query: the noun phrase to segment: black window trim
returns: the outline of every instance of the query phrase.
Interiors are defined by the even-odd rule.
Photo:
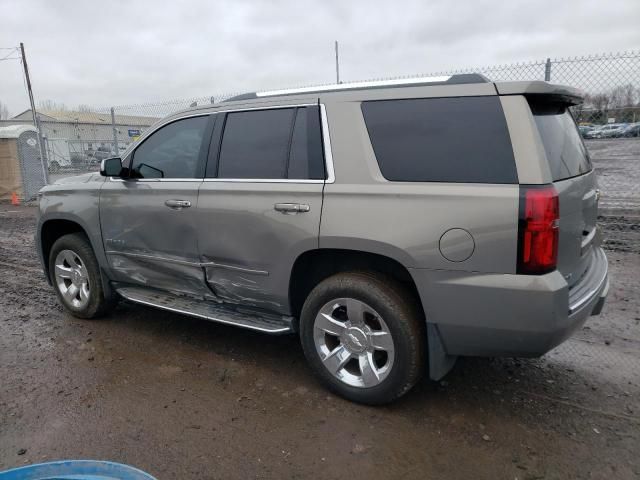
[[[282,183],[317,184],[334,183],[335,179],[326,112],[324,104],[319,103],[314,103],[273,105],[232,109],[218,110],[214,113],[224,114],[224,118],[220,129],[216,129],[214,137],[211,146],[216,148],[210,149],[207,165],[211,162],[215,162],[215,170],[216,178],[203,178],[204,182],[252,183]],[[320,116],[323,156],[325,171],[325,179],[292,179],[284,178],[278,179],[224,178],[217,178],[219,165],[219,159],[222,136],[226,122],[226,114],[230,113],[259,110],[290,109],[295,109],[319,105],[320,109]],[[295,124],[295,111],[294,116],[293,124]]]

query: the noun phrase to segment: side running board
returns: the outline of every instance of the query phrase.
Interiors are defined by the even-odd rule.
[[[133,302],[212,321],[236,326],[252,330],[273,334],[282,334],[294,331],[293,322],[293,317],[285,316],[254,310],[240,306],[229,306],[216,304],[197,299],[156,290],[131,286],[123,286],[115,289],[119,294],[126,299]]]

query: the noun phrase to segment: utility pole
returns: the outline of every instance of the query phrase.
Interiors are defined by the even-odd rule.
[[[31,84],[28,68],[24,46],[24,45],[21,41],[20,46],[22,61],[27,87],[34,125],[37,131],[39,149],[45,184],[48,184],[48,180],[47,169],[45,165],[46,161],[43,148],[41,131],[36,111],[34,99]]]
[[[336,39],[335,44],[335,54],[336,74],[336,83],[338,84],[342,83],[340,82],[339,65],[339,49],[338,42]]]

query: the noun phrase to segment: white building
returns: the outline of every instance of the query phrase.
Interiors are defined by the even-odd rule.
[[[91,156],[97,151],[110,151],[115,154],[113,125],[110,113],[46,110],[36,110],[44,138],[50,165],[55,159],[61,165],[74,161],[81,161]],[[115,125],[120,153],[146,129],[158,120],[158,117],[125,115],[115,115]],[[33,124],[32,111],[28,109],[10,119],[0,121],[0,127],[12,125]]]

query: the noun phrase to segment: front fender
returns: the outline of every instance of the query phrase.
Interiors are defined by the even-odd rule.
[[[102,239],[100,222],[99,205],[101,182],[87,182],[72,185],[52,185],[42,190],[39,205],[39,215],[36,233],[36,242],[39,258],[48,279],[48,265],[43,246],[43,231],[49,222],[53,222],[61,220],[74,223],[85,233],[91,245],[99,265],[103,271],[108,271],[108,265],[105,254]]]

